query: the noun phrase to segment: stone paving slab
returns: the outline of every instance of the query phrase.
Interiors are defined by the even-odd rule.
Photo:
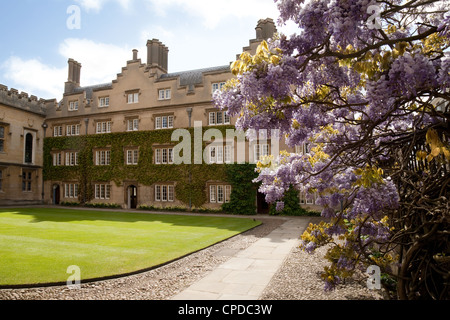
[[[285,223],[265,237],[260,239],[248,248],[237,252],[227,261],[198,281],[177,295],[172,298],[172,300],[257,300],[295,246],[299,244],[299,238],[310,223],[311,218],[307,217],[301,218],[297,217],[289,220]]]

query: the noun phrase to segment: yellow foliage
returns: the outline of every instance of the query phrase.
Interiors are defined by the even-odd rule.
[[[382,169],[375,166],[366,165],[366,168],[363,169],[359,168],[354,171],[355,175],[362,176],[355,183],[356,186],[368,188],[372,186],[375,183],[379,184],[383,184],[384,182],[382,177],[384,173]]]

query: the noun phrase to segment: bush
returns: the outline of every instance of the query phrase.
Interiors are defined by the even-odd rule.
[[[289,190],[286,193],[283,199],[284,203],[284,208],[281,212],[276,210],[276,205],[272,205],[270,209],[270,215],[298,216],[320,216],[320,213],[312,211],[307,210],[301,207],[299,200],[299,193],[295,188],[291,186]]]

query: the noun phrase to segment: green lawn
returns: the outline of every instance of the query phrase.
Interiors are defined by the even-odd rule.
[[[28,209],[10,209],[0,210],[0,286],[12,285],[66,282],[70,275],[66,273],[69,266],[76,265],[81,269],[81,281],[96,278],[129,273],[156,266],[209,246],[259,225],[259,221],[243,218],[193,216],[155,215],[143,213],[131,213],[58,209]]]

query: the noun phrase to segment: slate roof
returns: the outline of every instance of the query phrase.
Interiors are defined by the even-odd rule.
[[[230,72],[230,65],[226,65],[222,66],[214,67],[181,72],[164,74],[159,78],[161,79],[180,78],[180,86],[187,86],[189,87],[203,83],[203,76],[205,73],[224,72]]]
[[[73,91],[73,93],[81,93],[86,92],[86,99],[92,99],[93,95],[93,91],[100,89],[112,89],[112,83],[107,83],[105,84],[101,84],[83,87],[75,88]]]

